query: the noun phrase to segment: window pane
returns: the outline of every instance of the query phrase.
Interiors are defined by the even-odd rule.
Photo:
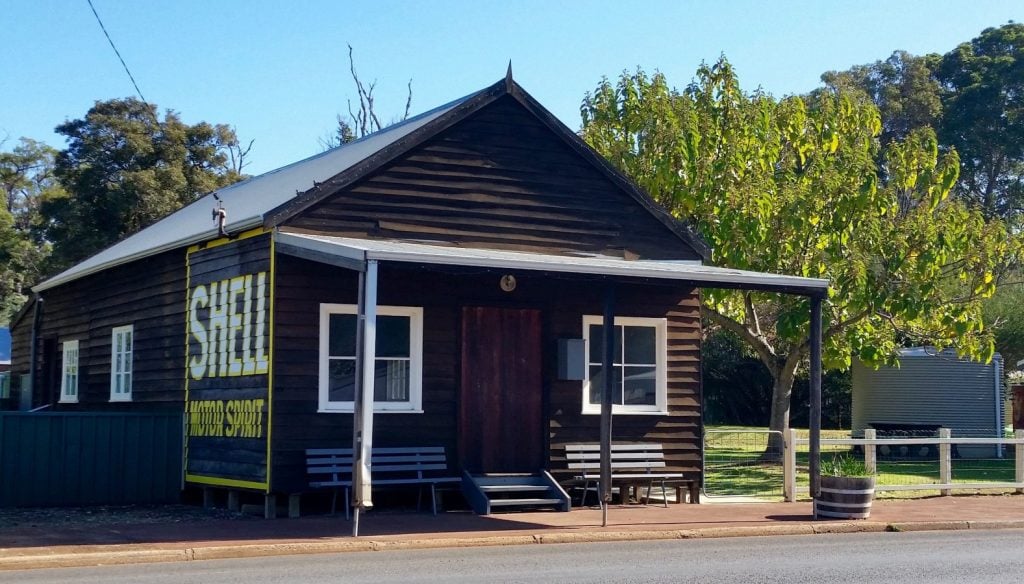
[[[589,358],[591,363],[603,363],[603,326],[599,325],[589,325],[589,341],[590,353]],[[622,326],[615,326],[615,340],[613,363],[621,363],[622,351]]]
[[[630,405],[656,405],[656,367],[630,367],[625,368],[624,392],[624,403]]]
[[[376,345],[377,357],[410,357],[410,317],[404,316],[377,316]]]
[[[333,359],[329,361],[329,383],[328,387],[329,401],[350,402],[354,400],[355,375],[355,359]]]
[[[329,344],[329,356],[346,356],[353,357],[356,353],[356,332],[357,316],[349,314],[331,314],[329,324],[330,331]]]
[[[656,364],[656,328],[645,326],[625,326],[625,364]]]
[[[408,361],[386,360],[377,360],[375,368],[374,401],[379,402],[405,402],[409,401],[410,370]]]
[[[604,379],[601,366],[592,366],[589,367],[590,391],[589,399],[591,404],[600,406],[600,393],[603,387]],[[614,367],[614,372],[612,402],[614,404],[622,404],[621,377],[622,367]]]

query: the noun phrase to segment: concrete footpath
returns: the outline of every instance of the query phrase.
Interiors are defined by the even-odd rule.
[[[468,512],[447,512],[435,517],[427,513],[371,512],[363,517],[360,538],[351,538],[351,522],[339,517],[306,517],[298,519],[265,520],[239,517],[141,523],[90,523],[0,525],[0,570],[201,560],[279,555],[483,546],[724,537],[822,534],[845,532],[990,529],[1024,529],[1024,495],[990,495],[875,501],[870,519],[857,521],[813,521],[810,503],[711,503],[696,505],[611,506],[608,527],[602,527],[599,508],[576,509],[571,512],[527,512],[480,517]]]

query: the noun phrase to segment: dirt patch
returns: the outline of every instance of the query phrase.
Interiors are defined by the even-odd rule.
[[[27,527],[45,527],[77,525],[89,526],[155,524],[232,520],[245,521],[255,518],[222,509],[205,509],[199,506],[183,505],[139,505],[137,506],[108,506],[53,508],[20,508],[10,509],[0,508],[0,531],[12,529],[23,529]]]

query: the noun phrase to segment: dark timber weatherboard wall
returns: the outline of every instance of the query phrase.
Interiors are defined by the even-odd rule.
[[[110,269],[43,292],[41,325],[38,334],[38,379],[33,390],[35,407],[53,403],[55,410],[132,410],[144,403],[146,408],[181,411],[184,397],[185,279],[185,249],[179,249]],[[110,402],[111,328],[128,324],[134,327],[133,389],[131,402]],[[78,403],[60,403],[61,342],[78,339],[79,343],[79,372]],[[20,321],[14,341],[14,372],[18,375],[29,373],[30,340],[33,316],[31,310]]]
[[[601,315],[604,282],[563,275],[517,272],[518,287],[511,294],[499,290],[500,271],[425,268],[388,264],[381,268],[378,305],[422,306],[424,310],[423,413],[383,413],[375,415],[373,444],[381,446],[443,445],[454,462],[458,448],[458,413],[460,357],[460,314],[463,306],[494,306],[541,309],[542,319],[544,400],[550,467],[565,479],[563,447],[566,443],[597,441],[599,416],[582,414],[582,382],[555,381],[556,340],[582,336],[582,315]],[[352,438],[351,413],[317,414],[319,303],[356,303],[357,273],[297,258],[279,256],[277,266],[273,449],[273,491],[294,492],[305,490],[303,449],[314,447],[348,447]],[[622,316],[668,317],[668,415],[615,415],[615,440],[656,442],[665,444],[670,468],[698,476],[701,470],[699,353],[700,329],[698,297],[695,289],[625,282],[617,286]]]
[[[444,241],[469,246],[555,253],[574,252],[608,253],[622,257],[624,250],[648,259],[700,259],[696,252],[620,188],[579,155],[510,96],[505,96],[351,187],[333,195],[282,225],[300,231],[345,236]]]

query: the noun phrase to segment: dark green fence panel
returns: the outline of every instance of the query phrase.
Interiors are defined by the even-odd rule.
[[[180,496],[182,471],[183,422],[181,413],[38,413],[0,412],[0,507],[138,504],[177,502]]]

